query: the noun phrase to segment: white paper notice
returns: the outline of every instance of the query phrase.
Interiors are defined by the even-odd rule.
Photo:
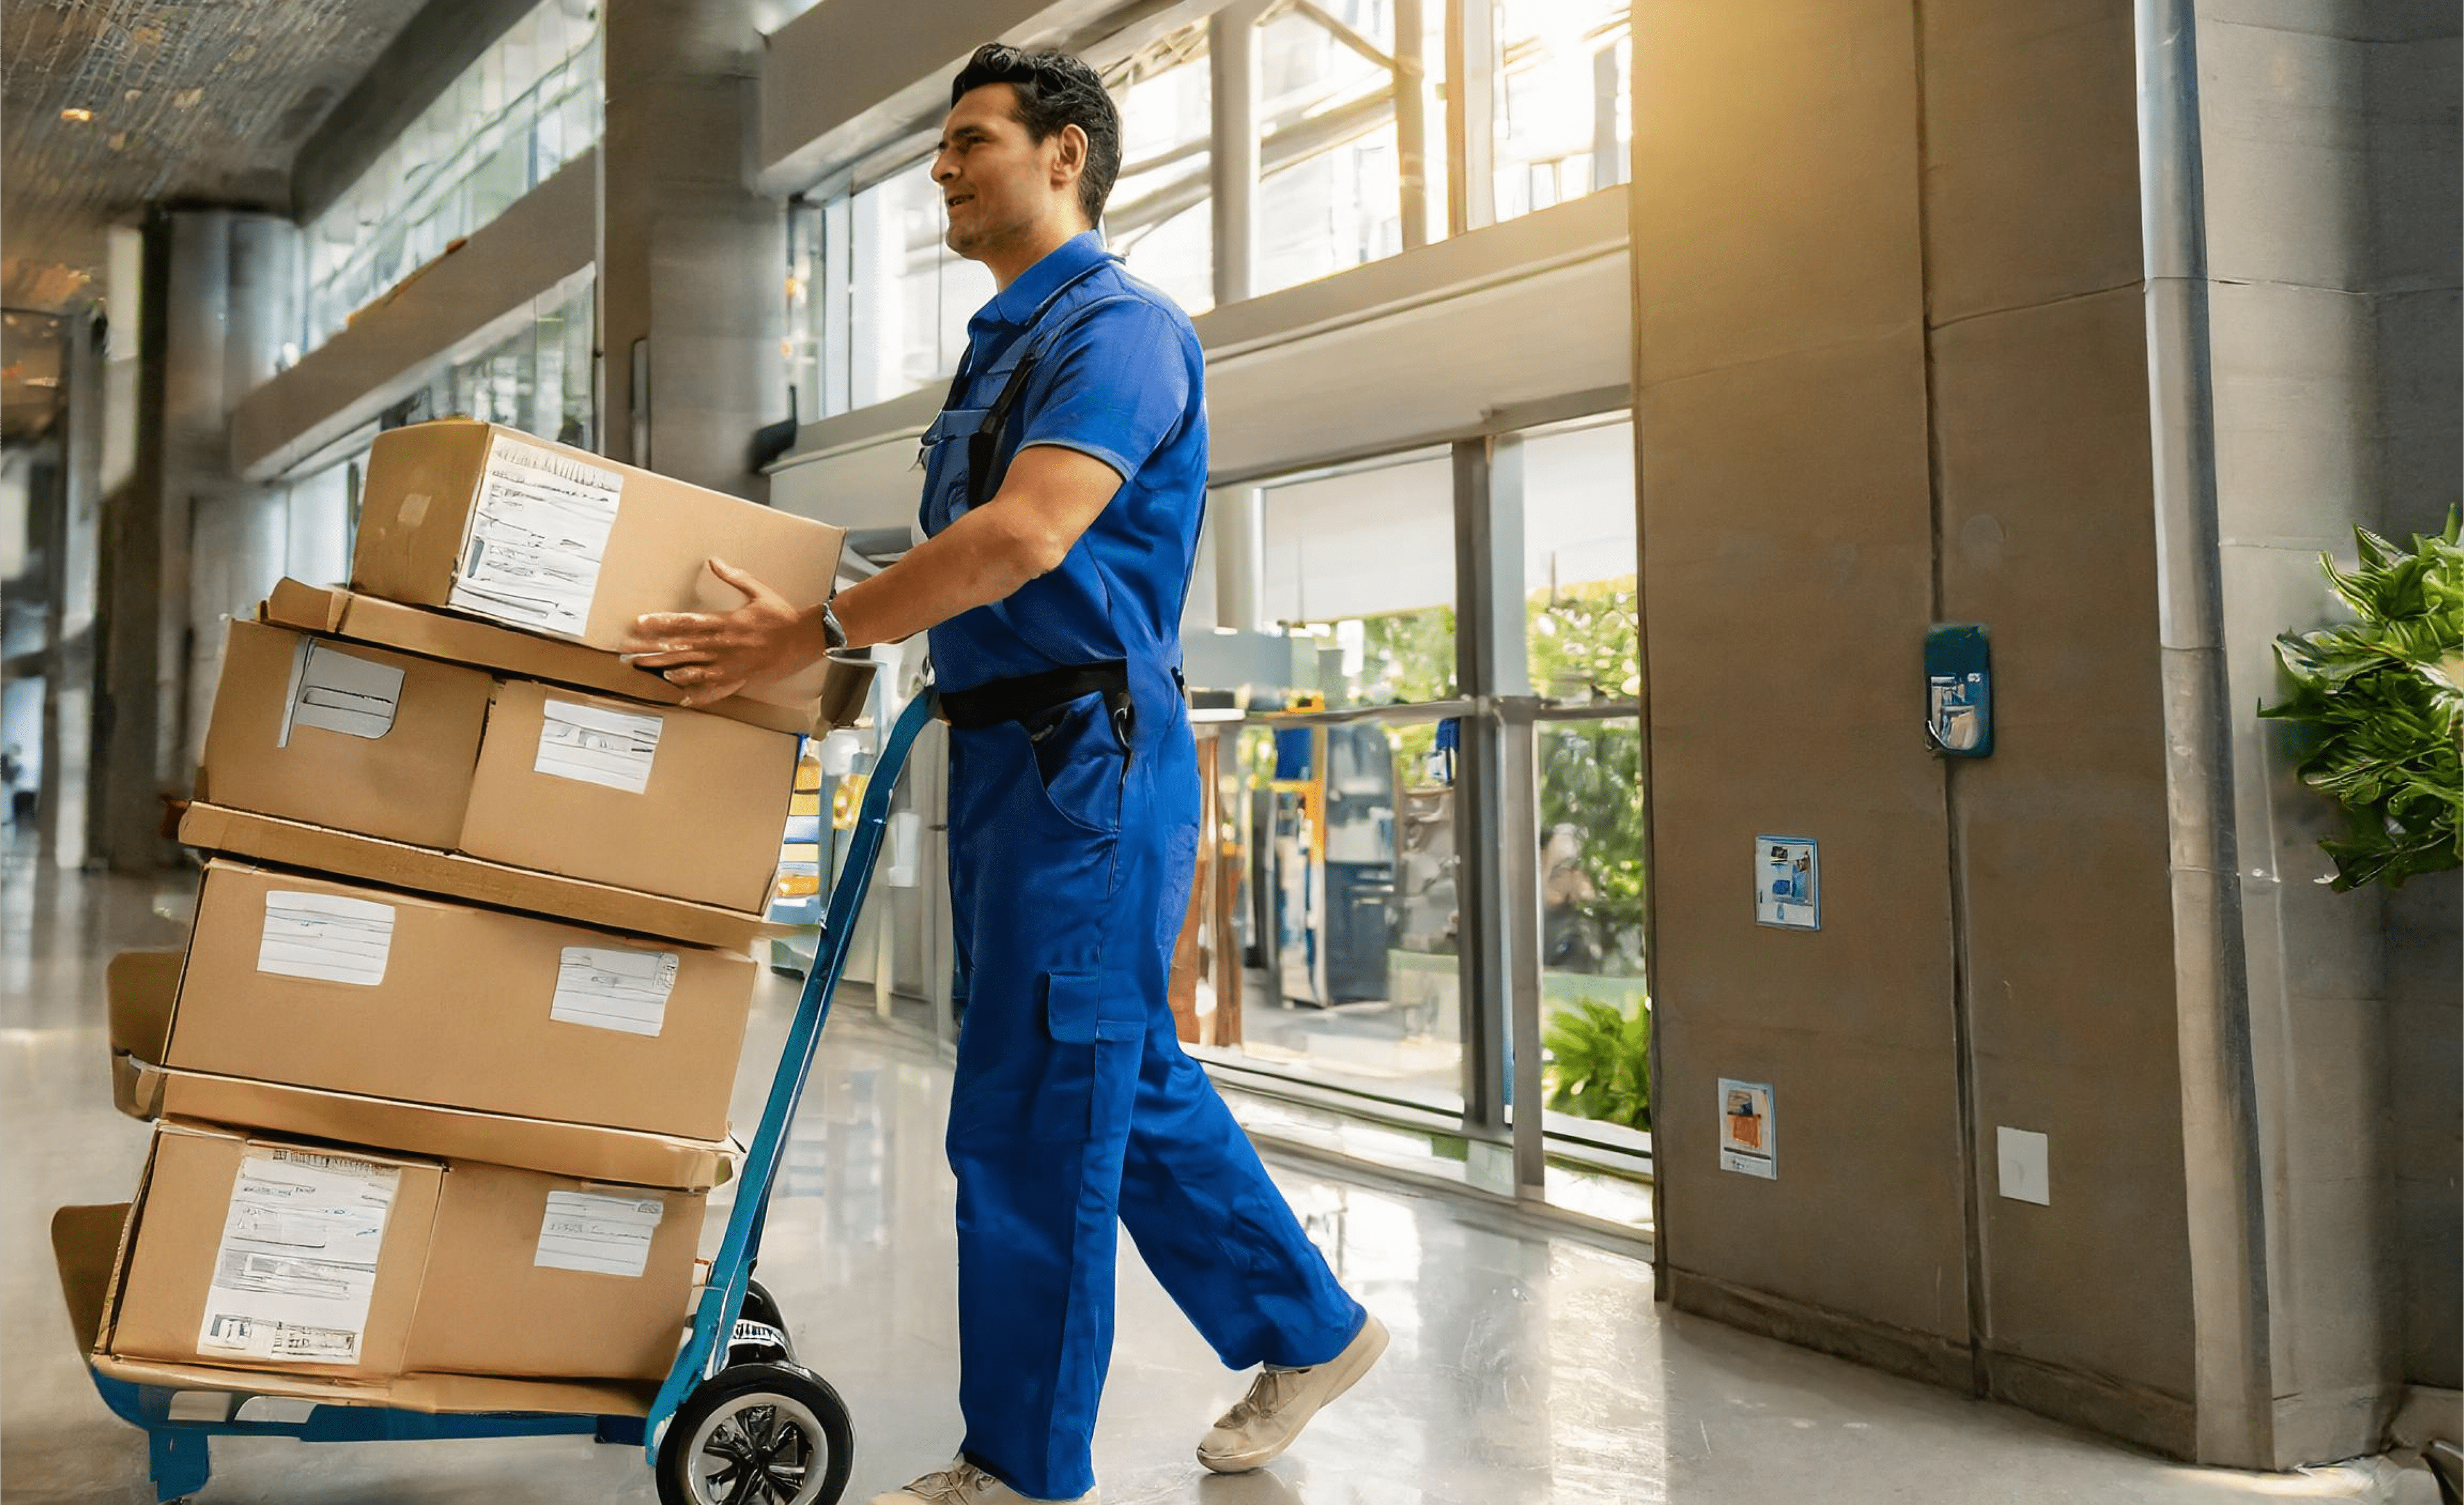
[[[655,1037],[662,1031],[665,1009],[678,975],[680,957],[675,953],[610,947],[567,946],[561,949],[558,983],[550,1012],[553,1020]]]
[[[664,1202],[656,1197],[600,1195],[559,1190],[549,1192],[534,1266],[640,1278],[647,1269],[652,1241],[664,1214]]]
[[[400,1171],[346,1158],[282,1150],[248,1153],[235,1182],[205,1308],[197,1347],[206,1356],[346,1364],[359,1362],[386,1221]]]
[[[542,729],[534,766],[535,771],[633,793],[644,793],[649,781],[663,723],[660,716],[632,714],[550,698],[544,701]]]
[[[284,891],[269,891],[257,965],[259,972],[372,987],[384,983],[395,918],[393,905],[339,896]]]
[[[618,509],[624,478],[620,471],[499,433],[493,437],[479,494],[473,503],[449,606],[536,630],[577,638],[584,630]]]
[[[370,661],[323,645],[303,640],[295,658],[290,692],[277,746],[287,747],[296,728],[314,727],[370,740],[382,738],[394,727],[406,674],[402,669]]]

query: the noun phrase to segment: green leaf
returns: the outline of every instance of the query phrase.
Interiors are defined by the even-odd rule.
[[[2325,576],[2357,621],[2276,638],[2277,656],[2293,689],[2284,702],[2259,708],[2260,716],[2288,723],[2301,782],[2341,804],[2349,832],[2321,844],[2338,868],[2332,886],[2341,892],[2371,882],[2396,887],[2413,876],[2464,864],[2458,819],[2464,812],[2464,551],[2457,547],[2464,508],[2452,507],[2440,534],[2413,537],[2409,549],[2357,527],[2355,568],[2343,569],[2329,556],[2321,560]]]

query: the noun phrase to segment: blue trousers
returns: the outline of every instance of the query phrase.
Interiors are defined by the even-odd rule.
[[[1092,1489],[1091,1439],[1112,1341],[1116,1228],[1126,1227],[1147,1265],[1228,1367],[1324,1362],[1339,1353],[1366,1319],[1306,1234],[1204,1073],[1179,1047],[1166,997],[1170,958],[1183,918],[1199,839],[1195,749],[1177,694],[1139,698],[1157,708],[1122,746],[1100,696],[1088,696],[1036,725],[1007,724],[951,733],[950,830],[957,941],[972,977],[959,1040],[947,1149],[957,1177],[963,1452],[1029,1498],[1070,1499]]]

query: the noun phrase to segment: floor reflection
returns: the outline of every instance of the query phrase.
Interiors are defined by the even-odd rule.
[[[1446,1195],[1363,1184],[1311,1162],[1275,1162],[1278,1178],[1346,1279],[1395,1333],[1387,1361],[1269,1472],[1236,1478],[1205,1475],[1190,1451],[1207,1422],[1241,1392],[1124,1243],[1118,1339],[1096,1454],[1109,1505],[1858,1505],[1885,1501],[1930,1505],[2149,1505],[2289,1498],[2432,1500],[2426,1475],[2382,1492],[2341,1472],[2269,1479],[2177,1468],[2116,1450],[2011,1410],[1903,1382],[1654,1308],[1647,1266]],[[52,1206],[125,1199],[144,1151],[145,1129],[112,1110],[104,1054],[100,969],[116,948],[179,942],[188,886],[40,875],[20,865],[0,874],[0,1126],[7,1137],[12,1217],[0,1218],[0,1395],[7,1505],[139,1505],[149,1500],[142,1436],[108,1416],[87,1383],[57,1296],[45,1228]],[[848,1397],[859,1429],[854,1500],[946,1461],[958,1439],[952,1182],[941,1153],[950,1077],[932,1050],[850,1010],[834,1022],[791,1140],[759,1272],[785,1310],[803,1357]],[[553,1438],[447,1444],[215,1443],[217,1479],[199,1503],[428,1505],[511,1498],[544,1505],[654,1501],[639,1453]],[[737,1121],[755,1122],[793,1005],[792,983],[766,980],[746,1046]]]

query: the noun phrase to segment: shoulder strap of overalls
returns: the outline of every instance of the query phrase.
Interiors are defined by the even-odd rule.
[[[1096,299],[1070,311],[1067,317],[1047,325],[1044,316],[1060,295],[1101,267],[1116,263],[1117,258],[1110,256],[1072,278],[1047,299],[1022,339],[1028,343],[968,444],[968,487],[970,507],[980,506],[998,492],[1001,476],[993,475],[993,464],[1007,419],[1042,355],[1064,333],[1093,311],[1122,299],[1127,294]]]

